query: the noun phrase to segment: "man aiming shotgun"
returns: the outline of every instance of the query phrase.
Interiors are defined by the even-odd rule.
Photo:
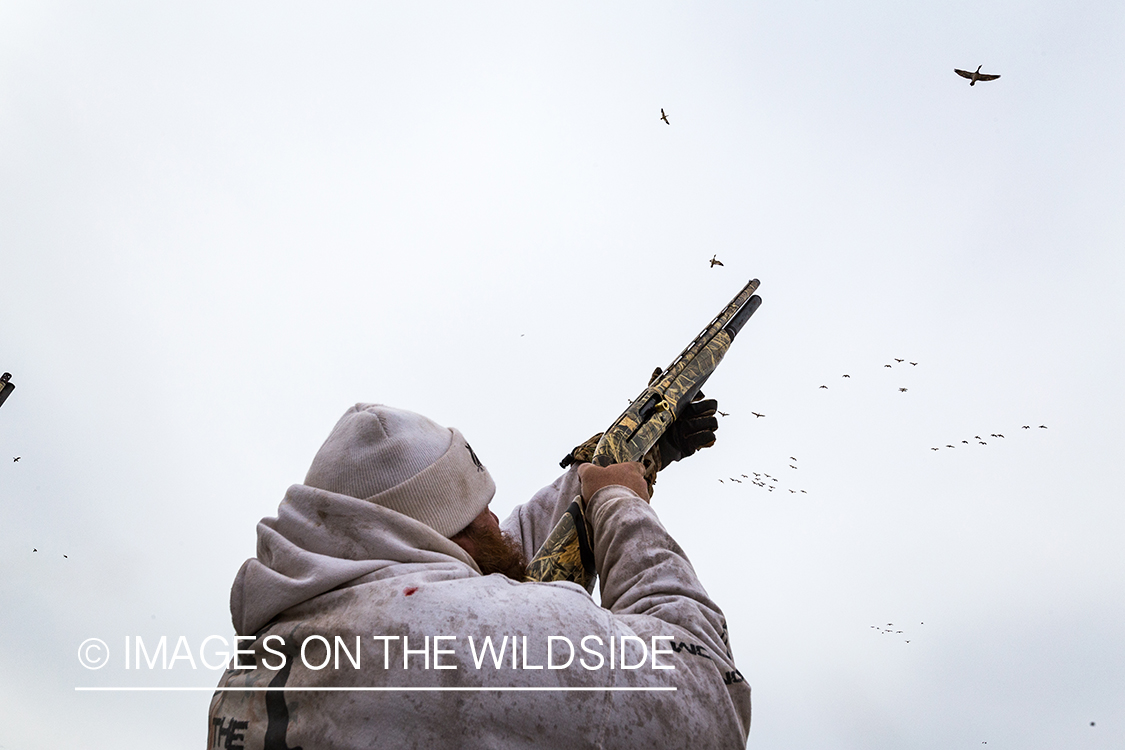
[[[228,665],[210,705],[207,748],[239,746],[248,750],[315,750],[319,748],[744,748],[750,721],[750,690],[733,661],[724,614],[706,593],[689,561],[648,503],[655,470],[715,440],[706,401],[692,401],[758,303],[753,280],[585,453],[580,445],[564,474],[501,522],[488,509],[496,488],[487,470],[461,433],[416,414],[377,404],[357,404],[343,415],[315,457],[303,483],[289,487],[276,515],[258,523],[258,554],[243,565],[231,590],[231,611],[241,654]],[[601,585],[601,606],[587,595],[596,569]],[[650,477],[639,460],[648,455]]]

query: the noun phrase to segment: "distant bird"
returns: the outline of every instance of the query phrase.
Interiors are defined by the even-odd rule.
[[[722,479],[717,480],[721,483],[724,483]]]
[[[797,467],[793,465],[789,465],[789,467],[793,469],[797,469]]]
[[[940,449],[936,447],[934,447],[930,449],[934,451],[936,451]]]
[[[917,366],[918,363],[916,362],[912,362],[908,363],[911,364],[913,366]]]
[[[799,491],[804,494],[807,494],[807,491],[802,489],[802,490]]]
[[[826,389],[829,388],[825,385],[822,385],[818,388],[822,389]]]
[[[843,374],[842,377],[845,378],[850,378],[850,375],[848,374]]]
[[[790,456],[790,459],[794,461],[797,461],[796,457],[794,457]]]
[[[987,442],[983,441],[979,441],[979,444],[983,445],[987,445]]]
[[[884,367],[886,368],[890,368],[893,366],[889,364],[885,364]]]
[[[739,483],[742,483],[741,480],[733,478],[731,478],[729,479],[733,482]]]
[[[739,475],[742,476],[744,478],[750,478],[747,475],[743,474]]]
[[[904,387],[900,387],[898,390],[901,392],[907,392],[908,389]]]
[[[954,69],[955,73],[962,77],[970,80],[970,86],[974,86],[977,81],[991,81],[999,78],[1000,74],[984,74],[980,73],[981,65],[973,73],[958,69]]]
[[[904,359],[896,358],[894,358],[896,362],[901,363],[905,361]]]
[[[979,436],[974,436],[975,439],[979,440],[983,439]]]
[[[1030,426],[1028,425],[1023,425],[1022,428],[1025,429],[1030,429]]]
[[[721,261],[717,260],[717,254],[713,254],[713,258],[709,260],[710,264],[711,269],[712,268],[717,265],[722,266],[724,265]]]
[[[967,440],[962,440],[961,442],[964,444],[969,444]]]
[[[661,109],[661,115],[660,119],[664,121],[665,123],[670,125],[670,122],[662,107]]]
[[[1039,425],[1039,428],[1042,429],[1047,429],[1047,426],[1045,425]]]
[[[33,548],[33,553],[36,552],[37,552],[37,548]]]
[[[1005,437],[1003,434],[999,434],[999,433],[994,436],[1003,439],[1005,439]]]
[[[789,489],[789,492],[793,494],[796,494],[796,491],[792,489]]]
[[[64,556],[63,554],[64,559],[68,559],[68,556],[64,554]]]
[[[15,456],[17,457],[13,457],[13,462],[19,462],[22,457],[23,456]]]
[[[953,445],[948,444],[944,447],[951,448],[955,448],[955,446]]]
[[[726,413],[716,409],[716,413],[719,415],[724,417],[729,415],[729,413]]]
[[[754,412],[750,412],[757,418],[760,418],[766,416],[763,414]]]

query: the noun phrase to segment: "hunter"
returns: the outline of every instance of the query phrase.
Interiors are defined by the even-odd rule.
[[[745,748],[750,719],[750,690],[731,657],[724,614],[708,595],[687,558],[648,502],[654,470],[715,442],[715,403],[698,400],[664,435],[648,465],[625,463],[602,467],[580,461],[500,523],[488,508],[496,490],[491,476],[461,433],[411,412],[375,404],[356,404],[341,418],[314,459],[303,484],[290,486],[276,513],[258,523],[257,555],[242,566],[232,587],[230,605],[240,653],[229,665],[209,706],[208,749],[303,750],[370,748]],[[574,582],[525,582],[524,568],[570,503],[580,495],[584,504],[600,585],[600,604]]]

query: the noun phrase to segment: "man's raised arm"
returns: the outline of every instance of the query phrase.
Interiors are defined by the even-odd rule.
[[[729,647],[725,617],[719,607],[710,599],[682,549],[662,525],[649,503],[641,464],[627,463],[603,467],[583,464],[580,474],[587,515],[592,528],[594,553],[601,578],[601,603],[623,624],[647,641],[653,636],[670,636],[676,672],[666,673],[685,701],[710,705],[713,739],[725,746],[745,745],[750,723],[750,689],[736,667]],[[693,697],[709,696],[713,699],[692,701]]]

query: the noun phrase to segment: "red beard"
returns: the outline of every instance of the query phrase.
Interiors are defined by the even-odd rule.
[[[453,540],[461,538],[470,542],[474,551],[471,555],[484,575],[500,573],[520,583],[526,580],[526,561],[519,543],[493,526],[471,526],[453,536]]]

